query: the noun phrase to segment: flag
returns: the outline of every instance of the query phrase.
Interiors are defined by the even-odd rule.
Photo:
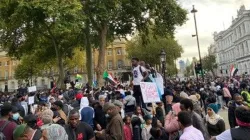
[[[83,77],[79,74],[77,74],[76,77],[76,79],[81,80],[82,78]]]
[[[233,64],[230,69],[230,76],[233,77],[235,76],[238,71],[238,67],[237,69]]]
[[[117,83],[114,79],[111,74],[110,74],[106,71],[104,71],[103,75],[103,79],[107,80],[108,81],[113,84],[117,84]]]

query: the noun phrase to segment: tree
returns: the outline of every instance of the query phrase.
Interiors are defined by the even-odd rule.
[[[183,51],[182,47],[180,46],[174,38],[170,37],[167,38],[159,36],[155,37],[154,38],[152,34],[149,38],[149,43],[145,44],[143,44],[143,40],[139,37],[138,36],[128,42],[127,47],[128,58],[136,57],[152,65],[157,65],[161,64],[160,61],[160,57],[159,55],[162,49],[166,52],[166,60],[168,65],[174,66],[174,60],[175,60],[182,55],[181,54]],[[176,70],[172,69],[173,73],[176,73]]]
[[[81,3],[77,0],[70,0],[72,1],[64,0],[38,0],[28,1],[30,0],[17,1],[1,0],[0,5],[1,35],[1,44],[3,48],[7,51],[10,56],[16,57],[20,59],[23,56],[36,53],[38,56],[40,52],[46,57],[42,58],[41,56],[41,61],[48,62],[48,58],[55,58],[57,66],[59,73],[57,85],[59,87],[64,87],[64,60],[68,57],[72,57],[72,52],[79,42],[82,35],[83,21],[82,8]]]
[[[102,73],[104,70],[104,64],[105,50],[107,43],[111,41],[116,37],[125,37],[128,35],[132,35],[136,30],[140,33],[142,38],[142,42],[147,42],[147,37],[150,29],[149,28],[152,24],[156,25],[151,29],[154,35],[167,36],[173,36],[176,25],[182,25],[185,21],[187,12],[178,5],[176,1],[170,0],[158,0],[160,1],[150,0],[145,1],[137,0],[95,0],[97,1],[89,0],[85,0],[82,2],[83,6],[83,10],[87,17],[88,35],[91,31],[91,33],[96,35],[95,42],[98,47],[99,53],[98,64],[96,70],[98,83],[102,83],[100,81],[102,78]],[[87,56],[87,60],[91,60],[90,56]],[[90,53],[90,49],[87,51]],[[90,69],[88,65],[88,69]]]
[[[214,70],[214,68],[215,70],[218,66],[216,62],[216,57],[213,55],[207,55],[209,56],[205,56],[202,60],[202,64],[203,70],[207,71],[211,71],[211,72],[214,78],[216,76]]]
[[[20,80],[30,81],[31,79],[31,81],[36,77],[40,76],[42,72],[43,68],[42,65],[35,62],[36,60],[35,55],[28,55],[30,56],[26,56],[22,57],[21,62],[17,67],[15,70],[15,76],[14,74],[15,79]]]

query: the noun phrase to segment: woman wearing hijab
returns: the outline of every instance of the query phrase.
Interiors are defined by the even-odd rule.
[[[94,120],[94,115],[95,113],[93,108],[89,106],[89,101],[87,97],[82,97],[80,105],[80,111],[79,109],[80,117],[80,121],[83,122],[87,123],[88,124],[93,128],[94,128],[94,123],[93,118]]]
[[[217,114],[220,108],[221,107],[217,104],[211,103],[213,104],[209,104],[207,108],[206,123],[207,121],[207,129],[211,137],[212,136],[216,136],[220,134],[225,131],[225,123],[223,119],[220,115]]]

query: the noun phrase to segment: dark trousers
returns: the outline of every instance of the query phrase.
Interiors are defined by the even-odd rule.
[[[142,96],[141,89],[139,85],[135,85],[133,88],[133,92],[134,92],[133,96],[135,97],[137,106],[141,106],[142,108],[146,108],[146,106],[144,102],[143,101]]]

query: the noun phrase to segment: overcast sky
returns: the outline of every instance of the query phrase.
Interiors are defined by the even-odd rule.
[[[183,46],[184,52],[182,55],[181,59],[185,61],[187,60],[187,58],[191,61],[193,56],[198,58],[198,51],[197,47],[196,38],[192,38],[192,34],[195,34],[195,29],[193,16],[194,15],[189,12],[192,10],[192,5],[195,5],[195,7],[198,11],[196,18],[197,18],[198,30],[199,37],[201,50],[201,56],[205,56],[206,55],[208,51],[207,50],[208,46],[213,43],[213,34],[216,30],[218,32],[228,28],[231,25],[232,21],[232,17],[236,17],[237,13],[237,11],[240,7],[240,6],[244,4],[246,8],[246,9],[250,9],[250,0],[177,0],[181,3],[182,7],[188,10],[188,21],[182,27],[178,27],[176,31],[176,39],[178,40],[179,44]]]

